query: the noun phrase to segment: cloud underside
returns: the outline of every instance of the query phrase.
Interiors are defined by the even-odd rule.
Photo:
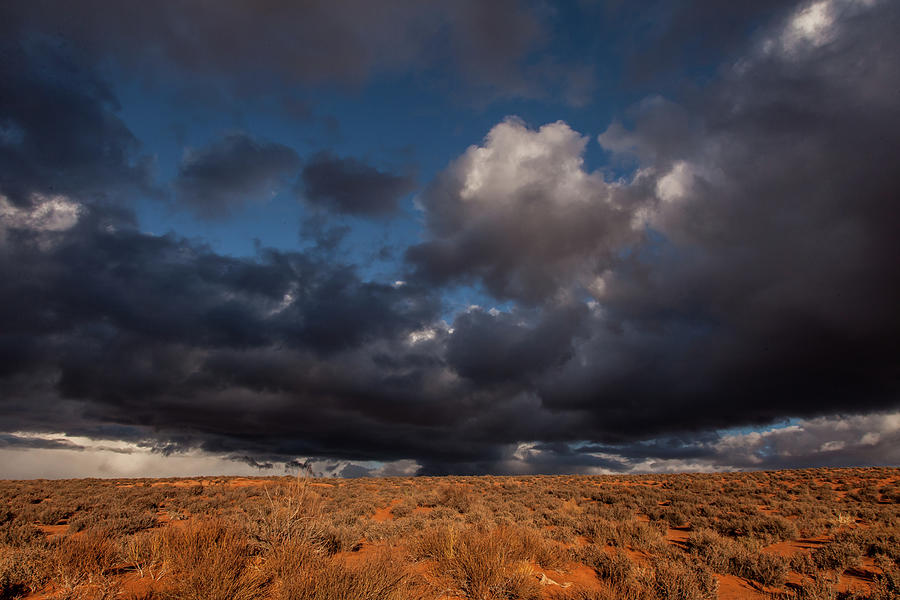
[[[284,145],[256,139],[241,131],[227,135],[203,148],[187,150],[182,158],[174,184],[177,203],[204,219],[223,219],[240,209],[251,199],[263,201],[275,196],[299,167],[300,159],[294,150]]]
[[[468,92],[487,97],[547,96],[548,88],[566,91],[573,86],[567,73],[529,70],[526,59],[541,46],[545,37],[540,17],[531,8],[516,0],[499,0],[487,3],[470,0],[421,3],[408,0],[388,0],[377,5],[361,0],[340,3],[273,1],[262,7],[248,0],[228,0],[217,3],[215,11],[199,6],[175,4],[151,7],[136,3],[111,5],[93,0],[79,6],[91,19],[77,18],[48,0],[5,6],[2,33],[36,32],[68,41],[80,54],[109,63],[147,83],[164,86],[175,81],[200,97],[222,101],[226,95],[243,103],[264,99],[277,109],[300,117],[309,116],[310,108],[300,89],[304,86],[360,86],[377,75],[392,76],[409,72],[433,74],[435,67],[445,67],[443,86],[461,86]]]
[[[93,440],[117,440],[162,453],[196,451],[263,464],[315,457],[342,471],[353,461],[374,461],[424,473],[533,472],[831,465],[897,462],[900,302],[897,258],[900,254],[898,68],[897,5],[829,0],[812,16],[804,5],[769,27],[698,96],[678,101],[648,97],[594,140],[559,121],[534,128],[515,118],[503,120],[452,162],[416,197],[425,218],[424,240],[405,251],[405,285],[374,282],[318,250],[295,252],[262,249],[250,259],[221,256],[196,241],[141,232],[123,196],[152,192],[147,163],[116,112],[114,98],[86,75],[71,80],[16,74],[19,91],[58,110],[58,149],[46,151],[47,127],[25,105],[0,102],[2,121],[0,232],[0,405],[6,432],[29,432],[0,439],[3,450],[79,451],[58,440],[42,447],[33,434],[61,433]],[[178,178],[178,196],[202,216],[216,217],[236,209],[247,194],[266,195],[301,167],[293,150],[236,133],[185,155]],[[302,171],[307,200],[343,214],[388,215],[412,184],[355,161],[321,155]],[[471,308],[447,319],[441,294],[457,285],[477,286],[507,309]],[[633,174],[620,178],[586,170],[582,156],[590,143],[599,143],[614,160],[636,164]],[[792,417],[801,421],[760,433],[720,434],[716,430],[767,425]],[[358,189],[371,185],[383,194],[361,199]],[[172,58],[190,66],[194,53]]]
[[[298,184],[298,191],[309,204],[339,214],[374,217],[390,215],[398,210],[398,203],[402,197],[414,189],[414,180],[409,176],[397,175],[382,171],[356,158],[341,158],[326,152],[313,156],[304,166]]]

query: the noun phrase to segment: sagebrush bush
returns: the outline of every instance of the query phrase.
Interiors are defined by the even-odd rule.
[[[437,563],[439,572],[447,576],[458,589],[469,598],[488,600],[504,598],[536,598],[540,589],[528,561],[527,551],[513,530],[507,529],[483,530],[462,528],[451,526],[446,528],[436,527],[421,533],[414,550],[418,556],[433,560]]]
[[[48,552],[42,548],[16,548],[9,546],[0,546],[0,600],[5,600],[22,597],[30,593],[35,592],[46,584],[49,578],[49,559]]]
[[[250,511],[246,523],[246,530],[250,538],[264,549],[271,549],[288,545],[301,546],[316,550],[324,554],[333,554],[341,549],[342,543],[339,533],[322,518],[323,506],[322,498],[310,487],[306,479],[296,478],[287,486],[280,486],[271,491],[265,489],[266,499]]]
[[[401,559],[389,553],[379,553],[372,557],[368,557],[350,564],[336,558],[313,557],[300,567],[292,570],[285,574],[278,589],[276,600],[406,600],[412,596],[412,588],[409,576],[404,567]]]
[[[611,553],[595,545],[589,545],[581,549],[576,555],[580,562],[594,569],[597,575],[601,580],[610,582],[613,586],[621,586],[625,584],[631,579],[634,572],[634,563],[621,549],[614,549]]]
[[[102,580],[109,570],[115,566],[118,560],[118,551],[111,541],[105,537],[98,535],[87,535],[82,537],[67,537],[59,540],[50,553],[50,557],[53,580],[59,585],[67,589],[73,589],[84,584],[92,584]]]
[[[163,576],[166,571],[164,548],[165,541],[164,536],[161,532],[156,531],[152,532],[144,532],[130,536],[123,542],[120,549],[123,560],[131,565],[141,577],[149,577],[155,580]]]
[[[718,581],[709,570],[699,565],[671,560],[663,559],[653,559],[651,568],[640,571],[639,582],[645,586],[652,597],[662,600],[715,600],[718,596]]]
[[[788,570],[788,561],[780,556],[759,551],[759,549],[750,547],[738,541],[723,537],[710,530],[702,530],[690,534],[685,545],[688,552],[697,557],[716,572],[733,575],[756,581],[766,585],[780,585],[785,581]]]
[[[862,552],[858,544],[848,540],[836,540],[817,548],[811,552],[798,554],[791,558],[791,566],[796,572],[812,575],[824,570],[842,572],[846,569],[858,565],[862,556]]]
[[[239,529],[219,521],[201,521],[191,523],[186,528],[165,530],[162,545],[165,565],[173,585],[165,590],[165,596],[174,600],[254,600],[265,597],[269,576],[255,565],[251,555],[252,545]]]

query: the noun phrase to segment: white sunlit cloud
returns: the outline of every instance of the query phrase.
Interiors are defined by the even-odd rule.
[[[765,39],[762,45],[763,55],[777,54],[788,59],[801,57],[805,51],[815,50],[835,40],[840,33],[840,20],[856,12],[871,9],[879,0],[819,0],[802,5],[791,14],[779,30],[772,36]]]
[[[0,196],[0,226],[7,228],[29,229],[39,231],[63,231],[71,228],[78,222],[82,209],[81,205],[61,195],[46,196],[37,194],[32,197],[32,206],[19,207],[12,204],[6,196]]]

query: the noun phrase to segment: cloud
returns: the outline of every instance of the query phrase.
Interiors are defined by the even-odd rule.
[[[682,74],[688,70],[715,70],[721,62],[739,55],[746,50],[746,39],[783,21],[792,8],[792,4],[776,0],[762,0],[750,3],[724,3],[713,0],[684,0],[676,3],[656,0],[642,4],[639,11],[627,3],[609,0],[596,5],[597,20],[608,25],[609,30],[602,32],[615,40],[615,46],[624,58],[621,77],[624,83],[643,88],[650,84],[668,83],[670,79],[682,80]]]
[[[565,306],[530,315],[525,311],[499,312],[492,314],[479,308],[471,310],[458,316],[453,323],[453,332],[447,342],[447,360],[457,374],[482,385],[527,381],[538,377],[548,369],[563,364],[574,355],[574,345],[588,317],[589,310],[582,304]]]
[[[174,184],[178,203],[186,206],[200,218],[219,219],[227,217],[249,202],[267,200],[277,194],[299,167],[299,158],[294,150],[284,145],[254,138],[244,133],[230,133],[200,149],[187,149],[181,161]]]
[[[631,445],[582,447],[581,451],[593,454],[609,454],[617,456],[622,462],[624,470],[665,470],[670,465],[691,463],[704,470],[773,469],[815,467],[890,466],[900,463],[898,450],[900,438],[900,412],[880,412],[866,415],[836,415],[796,420],[791,423],[748,432],[728,432],[691,439],[666,438]]]
[[[126,194],[158,195],[152,180],[152,161],[140,153],[140,143],[117,115],[119,105],[114,94],[92,69],[81,66],[63,45],[40,40],[27,42],[7,37],[0,45],[0,147],[0,192],[12,206],[28,206],[34,193],[44,196],[62,195],[116,200]]]
[[[431,442],[418,425],[436,424],[451,411],[449,400],[456,390],[443,371],[437,348],[424,343],[410,349],[408,336],[434,322],[439,307],[430,291],[417,286],[362,281],[352,266],[321,260],[317,255],[263,250],[254,260],[218,256],[206,248],[172,236],[140,234],[127,214],[104,207],[81,205],[77,223],[65,230],[47,231],[9,224],[4,243],[0,271],[19,274],[0,292],[1,351],[0,396],[9,431],[56,431],[102,439],[156,440],[160,448],[251,456],[263,464],[272,456],[362,456],[391,460],[417,455]],[[453,440],[449,428],[440,437]]]
[[[635,172],[617,176],[587,168],[584,158],[592,139],[560,121],[533,128],[516,118],[501,121],[435,178],[419,198],[425,223],[424,239],[405,254],[409,272],[379,279],[333,256],[342,231],[309,222],[315,247],[302,253],[262,248],[248,259],[219,255],[199,242],[141,232],[133,212],[106,197],[127,189],[140,194],[147,175],[104,87],[80,79],[60,104],[48,72],[11,71],[31,97],[61,109],[60,152],[24,141],[52,137],[28,108],[5,106],[0,235],[0,406],[9,443],[24,445],[25,434],[133,444],[151,475],[164,457],[190,459],[183,469],[211,469],[206,456],[257,472],[256,466],[300,460],[340,474],[632,471],[895,462],[900,288],[895,277],[900,213],[896,209],[900,116],[897,112],[897,5],[877,4],[829,4],[827,36],[796,46],[778,42],[809,5],[798,5],[767,27],[698,94],[666,100],[656,94],[641,102],[597,138],[614,160],[633,161]],[[299,164],[290,149],[235,133],[185,157],[178,183],[202,210],[217,215],[278,186]],[[71,448],[41,447],[34,460],[55,460],[63,452],[80,453],[85,471],[124,472],[123,460]],[[497,307],[450,314],[441,293],[461,284]],[[206,52],[200,43],[168,58],[185,69]],[[327,203],[343,208],[339,189],[326,177]],[[370,170],[338,158],[340,173]],[[10,465],[22,450],[5,446]]]
[[[323,152],[315,155],[307,161],[303,168],[298,186],[305,200],[311,204],[341,214],[372,217],[390,215],[397,210],[399,200],[413,189],[415,183],[413,177],[383,172],[358,159],[352,158],[339,158],[327,152]]]
[[[64,438],[61,439],[42,436],[31,436],[12,433],[0,433],[0,448],[7,449],[51,449],[84,450],[83,446]]]
[[[533,129],[514,119],[496,125],[481,145],[470,147],[429,185],[421,200],[430,237],[406,253],[413,272],[407,280],[446,285],[462,282],[477,285],[501,300],[514,300],[550,314],[585,300],[591,314],[568,311],[570,335],[553,361],[522,369],[522,356],[502,346],[501,320],[482,315],[483,338],[469,332],[474,319],[462,319],[459,331],[488,349],[500,344],[475,379],[515,382],[520,393],[535,394],[544,408],[558,413],[581,411],[585,420],[576,428],[587,438],[619,443],[681,431],[700,431],[746,424],[759,425],[785,417],[888,409],[896,406],[898,306],[900,290],[893,275],[898,248],[898,213],[892,200],[900,191],[892,169],[900,143],[900,119],[891,97],[900,79],[897,62],[886,58],[897,41],[887,24],[898,17],[894,6],[848,4],[829,25],[829,43],[809,46],[803,53],[771,50],[764,40],[783,35],[785,24],[776,23],[737,61],[723,65],[719,77],[701,94],[677,103],[653,95],[632,109],[627,127],[616,122],[598,138],[606,149],[638,160],[634,174],[614,181],[583,168],[585,138],[560,121]],[[538,331],[539,319],[521,320],[516,337],[525,340]],[[802,5],[783,17],[790,24],[809,7]]]
[[[527,4],[511,0],[484,3],[473,0],[421,3],[408,0],[392,0],[374,5],[364,0],[353,0],[336,4],[319,0],[299,3],[281,0],[262,6],[248,0],[226,0],[212,10],[196,5],[175,3],[160,7],[129,3],[114,6],[92,0],[78,7],[92,19],[73,18],[73,11],[54,2],[40,0],[34,3],[7,5],[4,9],[5,35],[39,34],[63,37],[90,59],[109,61],[130,77],[152,82],[164,79],[170,86],[177,80],[182,89],[204,88],[219,101],[223,91],[245,99],[258,96],[282,98],[283,107],[296,113],[296,91],[287,92],[283,85],[361,85],[376,75],[416,72],[442,67],[466,87],[504,95],[540,90],[525,77],[523,61],[543,40],[541,22]]]
[[[495,297],[532,303],[544,301],[576,281],[590,287],[596,270],[610,267],[617,262],[616,250],[639,240],[640,234],[630,226],[632,215],[643,199],[617,183],[608,184],[600,173],[587,173],[583,167],[583,153],[588,140],[560,121],[532,130],[518,119],[510,118],[491,128],[482,146],[471,146],[430,184],[419,200],[432,238],[407,250],[406,257],[415,270],[414,277],[434,283],[481,282]]]
[[[260,469],[227,456],[191,452],[174,456],[164,456],[145,449],[137,449],[130,453],[115,452],[101,448],[71,449],[38,447],[26,448],[10,448],[0,447],[0,476],[6,479],[21,479],[44,478],[50,479],[92,477],[115,478],[138,477],[188,477],[200,475],[263,476],[273,475],[270,471]]]
[[[851,416],[834,416],[805,419],[748,432],[725,432],[686,437],[667,437],[625,445],[591,445],[567,443],[522,442],[505,445],[494,461],[455,464],[452,471],[437,465],[423,465],[408,459],[380,463],[310,459],[291,459],[275,464],[248,456],[225,455],[198,451],[165,455],[139,444],[98,442],[89,439],[50,435],[0,434],[0,456],[8,458],[0,475],[6,478],[46,477],[50,478],[91,476],[108,477],[148,476],[165,477],[203,474],[230,475],[269,475],[305,464],[316,476],[333,477],[406,476],[452,472],[478,473],[495,472],[524,475],[573,473],[586,474],[704,472],[814,467],[892,466],[900,463],[900,413],[890,412]]]

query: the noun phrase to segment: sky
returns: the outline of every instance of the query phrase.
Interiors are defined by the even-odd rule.
[[[306,466],[322,476],[672,472],[900,464],[900,19],[900,4],[887,0],[476,1],[246,0],[135,2],[13,0],[0,5],[0,478],[285,474]]]

